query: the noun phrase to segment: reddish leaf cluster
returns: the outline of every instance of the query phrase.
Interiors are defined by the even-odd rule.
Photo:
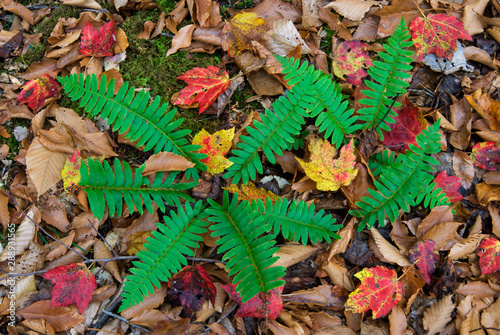
[[[17,103],[20,104],[26,103],[31,109],[36,109],[43,106],[47,98],[52,96],[56,97],[59,92],[59,85],[55,79],[48,74],[44,74],[41,78],[34,79],[29,81],[24,85],[22,90],[18,97]]]
[[[242,299],[236,291],[236,285],[230,284],[222,285],[222,286],[232,299],[238,302],[240,305],[235,317],[248,317],[276,319],[280,313],[283,307],[281,296],[284,287],[283,286],[273,289],[265,294],[261,294],[256,296],[244,303],[242,303]]]
[[[100,57],[111,56],[113,55],[113,48],[116,42],[116,28],[115,21],[113,20],[102,26],[99,30],[95,30],[90,22],[87,22],[84,26],[82,30],[82,34],[81,43],[79,50],[80,53],[86,56]]]
[[[496,171],[495,163],[500,163],[500,149],[496,146],[495,142],[482,142],[475,144],[470,157],[475,166],[483,169],[488,170]]]
[[[436,270],[436,265],[440,258],[439,253],[437,250],[436,245],[434,241],[430,239],[418,242],[414,246],[410,251],[410,261],[416,264],[427,284],[431,284],[431,274]]]

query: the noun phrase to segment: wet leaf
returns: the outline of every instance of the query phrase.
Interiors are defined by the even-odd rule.
[[[461,178],[454,176],[448,176],[446,171],[441,171],[436,177],[434,181],[436,184],[436,188],[441,188],[445,192],[451,203],[461,201],[464,197],[458,192],[461,186]]]
[[[81,160],[82,160],[81,156],[81,152],[77,149],[66,161],[62,171],[61,172],[61,176],[63,180],[64,184],[64,188],[67,192],[73,187],[78,185],[80,181],[81,177],[80,172]]]
[[[81,42],[79,50],[80,53],[86,56],[100,57],[113,56],[114,52],[113,51],[116,41],[116,25],[114,19],[104,25],[98,30],[94,29],[90,22],[87,22],[83,28],[81,36]]]
[[[210,276],[204,268],[200,266],[186,266],[168,281],[168,286],[173,290],[167,294],[179,299],[183,307],[189,314],[200,310],[205,299],[209,299],[213,304],[215,303],[216,289]]]
[[[349,297],[345,305],[346,310],[356,313],[361,313],[372,309],[374,318],[379,318],[387,315],[402,297],[402,285],[398,280],[395,270],[389,269],[383,266],[379,266],[372,268],[366,268],[354,275],[362,282],[355,291],[349,294]]]
[[[495,146],[495,142],[481,142],[474,145],[470,157],[474,165],[475,166],[487,170],[496,171],[495,163],[500,163],[500,149]]]
[[[284,286],[281,286],[266,293],[262,293],[255,296],[247,302],[243,303],[241,298],[235,290],[237,286],[232,284],[222,285],[222,286],[232,299],[238,302],[240,306],[236,314],[236,317],[268,318],[274,320],[279,315],[283,308],[281,296]]]
[[[398,116],[393,119],[397,122],[388,125],[391,129],[390,131],[384,134],[384,139],[383,143],[392,150],[402,150],[403,152],[410,147],[408,147],[409,143],[417,145],[415,138],[418,134],[422,132],[422,129],[426,127],[427,123],[419,109],[415,106],[405,97],[405,103],[403,109],[398,112]]]
[[[342,186],[348,186],[357,174],[358,170],[354,168],[356,163],[355,160],[353,141],[342,147],[339,159],[333,159],[336,151],[327,140],[313,139],[309,145],[309,150],[311,154],[310,162],[305,162],[298,157],[297,159],[308,177],[316,182],[318,190],[327,191],[336,191]]]
[[[213,66],[209,66],[206,68],[193,68],[177,78],[186,82],[188,86],[180,91],[178,96],[174,95],[175,99],[173,103],[182,107],[187,106],[192,107],[190,106],[196,103],[199,105],[199,114],[206,110],[217,98],[221,94],[228,88],[230,81],[228,73],[220,68]]]
[[[479,258],[479,264],[483,275],[492,273],[496,271],[500,270],[500,242],[494,238],[490,237],[490,238],[485,239],[481,242],[477,251]]]
[[[82,314],[90,302],[92,297],[92,293],[97,286],[96,279],[84,263],[73,263],[71,264],[57,267],[47,272],[42,277],[49,280],[55,285],[52,291],[51,305],[52,307],[61,306],[68,306],[74,304],[76,304],[80,314]]]
[[[252,49],[251,41],[263,42],[265,32],[270,29],[270,27],[265,20],[261,18],[256,14],[252,12],[244,12],[236,15],[231,19],[227,21],[221,33],[221,41],[222,47],[230,56],[234,57],[240,54],[244,50]]]
[[[366,50],[369,45],[363,42],[352,40],[354,41],[344,41],[338,46],[333,54],[334,58],[332,61],[332,68],[336,76],[342,78],[347,75],[346,82],[354,85],[358,85],[362,83],[362,79],[368,75],[366,68],[373,65],[371,58]]]
[[[218,131],[211,135],[206,130],[202,129],[193,139],[193,144],[202,146],[201,147],[198,152],[209,155],[204,159],[200,161],[207,166],[207,172],[214,174],[223,172],[227,168],[233,164],[223,156],[225,156],[231,147],[233,138],[235,133],[235,128],[230,128],[232,129]]]
[[[410,26],[412,33],[412,38],[415,45],[419,62],[421,62],[426,55],[433,53],[440,57],[444,57],[451,61],[453,57],[453,53],[457,50],[457,40],[462,39],[472,41],[472,39],[468,32],[464,29],[463,23],[453,16],[449,16],[444,14],[430,14],[425,18],[417,18],[413,20]]]
[[[59,91],[59,85],[55,79],[47,74],[45,74],[40,78],[35,79],[27,82],[24,86],[18,97],[17,104],[21,104],[26,103],[29,108],[34,109],[38,108],[43,106],[46,98],[53,96],[57,96]]]
[[[433,240],[429,239],[423,241],[417,242],[414,247],[410,251],[410,261],[416,264],[427,284],[431,284],[431,274],[436,270],[436,265],[440,258],[439,253],[437,249],[436,244]]]

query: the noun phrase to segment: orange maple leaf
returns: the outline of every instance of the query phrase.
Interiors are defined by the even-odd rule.
[[[354,168],[356,163],[355,158],[353,140],[342,148],[338,159],[333,159],[336,152],[335,148],[326,140],[317,139],[313,139],[309,145],[309,150],[311,154],[310,162],[305,162],[297,157],[297,159],[308,177],[316,182],[316,189],[324,191],[336,191],[342,186],[348,186],[357,175],[358,170]]]
[[[223,187],[223,189],[232,193],[238,193],[238,200],[246,200],[248,201],[260,199],[264,201],[269,197],[273,203],[280,197],[273,193],[262,188],[257,188],[253,182],[248,182],[248,184],[241,184],[241,191],[236,185],[232,184],[228,187]]]
[[[233,138],[236,130],[234,128],[227,130],[220,130],[211,135],[206,130],[202,129],[193,139],[192,144],[199,145],[202,147],[197,151],[209,155],[204,159],[200,161],[207,166],[207,172],[214,174],[223,172],[227,168],[233,164],[228,159],[224,157],[231,147]]]
[[[221,41],[222,47],[230,56],[234,57],[240,54],[243,50],[252,49],[252,41],[256,41],[262,43],[264,38],[264,34],[271,28],[264,19],[258,17],[257,13],[249,12],[244,12],[236,15],[231,19],[227,21],[221,33]]]

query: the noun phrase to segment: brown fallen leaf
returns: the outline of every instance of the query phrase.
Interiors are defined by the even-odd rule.
[[[470,94],[465,96],[467,100],[470,104],[481,116],[486,122],[492,130],[500,130],[500,102],[492,99],[485,91],[484,93],[479,89]]]
[[[489,202],[494,201],[499,201],[500,199],[500,186],[497,186],[489,185],[485,183],[480,183],[476,185],[476,190],[477,198],[482,206],[487,206]]]
[[[461,151],[456,151],[453,155],[453,169],[457,177],[461,178],[461,184],[465,189],[469,189],[472,185],[473,180],[475,175],[474,167],[472,161],[469,156],[465,152]]]
[[[8,11],[13,13],[21,17],[27,21],[30,25],[34,25],[34,18],[33,13],[24,6],[22,4],[15,2],[12,0],[3,0],[2,2],[2,6],[5,11]]]
[[[189,25],[185,26],[179,30],[172,40],[172,44],[171,48],[167,51],[167,56],[168,56],[177,52],[180,48],[184,48],[189,46],[191,43],[191,38],[195,27],[194,23]]]
[[[52,309],[50,300],[41,300],[43,301],[38,301],[19,311],[16,312],[27,320],[38,319],[45,319],[53,328],[57,332],[65,331],[85,321],[85,316],[78,313],[76,306],[65,307],[61,306],[53,307]]]
[[[155,23],[149,20],[145,22],[144,23],[144,30],[136,37],[139,39],[144,39],[149,40],[150,38],[151,33],[155,27]]]
[[[455,310],[455,306],[452,300],[453,295],[447,295],[432,305],[424,311],[423,323],[424,329],[428,330],[428,335],[433,335],[442,331],[451,319],[451,313]]]
[[[184,171],[187,169],[192,168],[195,164],[189,161],[185,158],[179,155],[169,152],[160,152],[160,153],[150,156],[146,162],[145,161],[146,166],[142,173],[143,177],[149,175],[162,171]]]
[[[98,10],[100,10],[103,8],[94,0],[63,0],[63,5],[73,6],[87,8]]]

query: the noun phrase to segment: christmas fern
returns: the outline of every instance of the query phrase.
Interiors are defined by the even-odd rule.
[[[363,218],[358,228],[361,230],[367,226],[371,228],[377,220],[383,227],[386,215],[390,221],[394,221],[400,208],[408,212],[411,206],[415,206],[423,200],[429,205],[437,205],[446,204],[447,199],[441,195],[439,191],[431,191],[433,177],[431,173],[433,165],[437,165],[438,161],[430,155],[440,152],[440,146],[439,121],[435,124],[424,130],[416,138],[417,145],[409,144],[409,149],[403,154],[399,154],[392,163],[391,160],[392,156],[384,156],[384,162],[386,166],[380,165],[379,181],[373,181],[377,190],[367,189],[372,197],[364,197],[355,205],[360,208],[353,213]]]
[[[195,164],[198,169],[205,170],[206,166],[199,161],[207,156],[196,152],[199,146],[188,144],[186,137],[191,131],[187,129],[176,130],[182,123],[183,119],[172,121],[176,113],[175,108],[167,112],[168,105],[165,103],[160,106],[160,97],[156,97],[149,105],[150,96],[148,92],[142,90],[136,95],[134,87],[130,87],[127,81],[121,87],[115,97],[114,92],[115,86],[113,78],[108,84],[104,74],[99,85],[96,75],[85,77],[81,74],[58,78],[71,100],[81,99],[80,106],[93,116],[99,114],[103,119],[107,119],[108,124],[113,124],[113,130],[121,134],[126,133],[125,138],[132,142],[138,140],[137,147],[145,145],[144,151],[154,149],[154,154],[163,151],[169,151],[183,156]],[[193,168],[186,171],[189,176],[193,175],[197,180],[197,170]]]
[[[240,292],[243,302],[247,301],[260,292],[266,292],[284,284],[280,278],[284,276],[286,268],[278,266],[272,267],[277,258],[272,255],[277,252],[278,248],[274,246],[276,242],[274,236],[270,234],[265,234],[267,227],[265,223],[265,217],[256,211],[252,211],[249,203],[245,201],[237,205],[237,193],[230,202],[228,192],[224,191],[222,206],[208,198],[211,207],[205,211],[211,215],[208,221],[215,222],[209,228],[214,231],[211,235],[221,237],[216,243],[220,246],[218,252],[225,252],[222,260],[227,260],[226,269],[230,276],[234,276],[232,283],[237,285],[236,290]]]
[[[194,256],[194,252],[191,248],[196,248],[203,239],[198,235],[206,232],[205,226],[209,223],[204,219],[209,215],[202,210],[205,210],[202,201],[198,201],[192,208],[187,201],[184,208],[179,207],[177,214],[171,210],[170,217],[165,217],[165,224],[157,223],[158,231],[153,231],[152,236],[147,239],[146,250],[141,251],[137,254],[141,261],[133,261],[135,267],[130,270],[134,275],[127,276],[123,287],[124,293],[122,293],[123,299],[120,311],[126,309],[143,301],[143,299],[153,293],[154,286],[160,287],[160,281],[167,281],[174,274],[181,270],[187,263],[185,256]]]
[[[401,104],[393,100],[398,96],[404,94],[409,84],[403,80],[412,77],[406,72],[412,69],[411,65],[413,52],[405,49],[413,45],[410,34],[405,25],[403,18],[391,37],[388,40],[388,44],[383,45],[385,52],[378,52],[382,61],[373,61],[373,67],[368,68],[368,73],[374,81],[365,80],[364,83],[368,86],[369,90],[360,91],[369,98],[360,99],[358,103],[370,106],[359,110],[359,120],[364,121],[364,128],[375,128],[383,141],[383,130],[390,131],[390,127],[386,124],[395,122],[392,116],[397,116],[397,113],[391,108],[398,108]]]
[[[119,160],[115,158],[114,163],[114,170],[106,160],[102,163],[98,160],[92,159],[88,159],[86,164],[82,164],[80,170],[81,176],[81,180],[79,184],[87,195],[88,199],[93,215],[99,219],[103,218],[105,211],[105,205],[107,204],[110,217],[115,215],[120,216],[123,211],[123,200],[127,206],[130,214],[134,213],[134,206],[141,215],[143,212],[143,203],[147,209],[151,214],[153,211],[153,201],[164,213],[165,209],[164,201],[173,206],[180,205],[180,199],[191,201],[194,200],[182,191],[194,187],[198,183],[173,183],[177,173],[171,173],[163,182],[163,173],[157,173],[152,184],[140,173],[144,170],[145,166],[144,164],[133,172],[129,164],[125,161],[122,166]]]

